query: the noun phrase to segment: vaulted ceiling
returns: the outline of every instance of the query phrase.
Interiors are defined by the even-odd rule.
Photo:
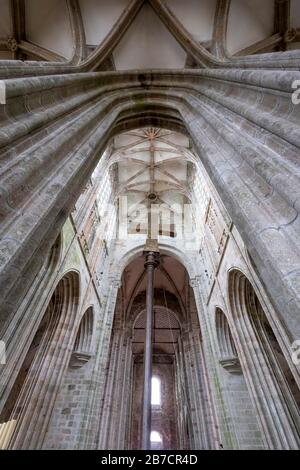
[[[132,228],[131,232],[135,233],[137,221],[141,220],[141,208],[148,209],[151,204],[159,204],[168,212],[183,210],[182,206],[190,200],[190,191],[188,181],[189,175],[193,170],[192,163],[188,162],[189,148],[189,139],[179,133],[157,128],[143,128],[118,135],[114,140],[110,162],[115,165],[116,181],[117,185],[116,190],[117,196],[126,196],[128,211],[130,217],[129,224]],[[140,232],[143,233],[143,227]]]
[[[300,48],[300,0],[138,0],[0,0],[0,59],[9,59],[63,61],[74,59],[74,55],[84,59],[100,46],[107,51],[106,61],[101,64],[101,69],[108,70],[112,69],[173,68],[193,67],[195,64],[189,53],[187,44],[191,42],[218,56],[220,52],[220,41],[229,55],[241,55]]]
[[[174,258],[162,252],[160,256],[160,264],[155,276],[155,289],[164,290],[170,293],[183,303],[185,300],[185,290],[187,286],[188,279],[188,275],[182,264]],[[129,300],[134,298],[146,290],[146,280],[144,262],[145,264],[145,259],[141,252],[141,255],[132,261],[125,269],[123,273],[122,284],[123,292],[125,297],[128,301],[128,306],[130,310]]]
[[[168,216],[174,211],[182,212],[184,203],[190,202],[192,187],[191,183],[195,170],[189,139],[180,133],[164,129],[149,127],[122,133],[115,137],[111,146],[112,150],[109,159],[112,171],[116,196],[126,196],[128,207],[129,233],[134,236],[146,235],[148,223],[147,211],[150,206],[165,207],[166,211],[163,216],[163,224],[159,234],[167,237],[172,236]],[[158,353],[172,354],[174,350],[174,344],[177,340],[180,328],[179,322],[184,320],[186,309],[187,294],[189,289],[189,278],[186,270],[180,262],[162,251],[160,255],[160,263],[155,273],[154,286],[155,290],[154,327],[154,351]],[[142,253],[128,264],[122,275],[122,294],[125,318],[134,324],[133,341],[133,350],[136,355],[142,353],[145,324],[145,303],[146,281],[145,259]],[[139,224],[140,218],[138,214],[142,203],[146,210],[145,224]]]

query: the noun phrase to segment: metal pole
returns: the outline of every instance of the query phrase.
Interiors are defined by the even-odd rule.
[[[142,449],[146,450],[150,449],[151,418],[151,389],[152,367],[152,338],[153,316],[153,305],[154,283],[154,271],[159,263],[159,255],[158,251],[145,251],[145,264],[147,277],[146,298],[146,333],[144,355],[144,384],[143,401],[142,424]]]

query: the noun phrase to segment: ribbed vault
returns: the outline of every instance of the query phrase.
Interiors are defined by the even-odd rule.
[[[243,60],[242,56],[264,53],[297,49],[300,44],[300,9],[298,0],[268,0],[264,1],[226,0],[188,0],[184,3],[178,0],[117,0],[113,2],[105,0],[98,1],[92,0],[2,0],[1,5],[0,40],[0,59],[41,60],[77,66],[82,70],[115,70],[157,68],[165,68],[216,67],[223,63],[229,66],[257,63],[257,59]]]

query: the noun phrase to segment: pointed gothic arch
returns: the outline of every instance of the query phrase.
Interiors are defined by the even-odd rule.
[[[269,396],[266,402],[261,401],[259,405],[263,406],[265,416],[269,422],[273,421],[273,426],[271,434],[265,427],[265,434],[270,446],[289,448],[298,448],[300,440],[300,391],[294,376],[297,372],[291,363],[291,358],[286,356],[277,339],[255,289],[246,275],[238,269],[229,270],[228,284],[228,291],[232,314],[243,353],[243,358],[247,363],[247,371],[248,379],[251,371],[256,370],[256,374],[250,379],[251,387],[259,387],[265,396]],[[283,437],[281,429],[283,419],[291,432]],[[263,428],[265,423],[262,423]]]
[[[17,377],[1,414],[1,423],[9,423],[13,421],[14,425],[9,440],[6,436],[5,445],[11,448],[41,448],[54,403],[55,395],[54,391],[58,389],[71,354],[66,346],[72,337],[79,300],[79,274],[74,271],[68,271],[58,282],[33,339],[25,355]],[[6,433],[4,426],[0,432]],[[48,393],[50,388],[53,393]]]

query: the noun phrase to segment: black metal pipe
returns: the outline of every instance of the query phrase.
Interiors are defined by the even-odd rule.
[[[150,443],[151,423],[151,389],[152,367],[152,340],[153,318],[153,306],[154,284],[154,271],[159,262],[159,253],[153,251],[145,252],[145,265],[147,277],[146,298],[146,333],[144,353],[144,384],[143,401],[142,424],[142,450],[149,450],[151,445]]]

